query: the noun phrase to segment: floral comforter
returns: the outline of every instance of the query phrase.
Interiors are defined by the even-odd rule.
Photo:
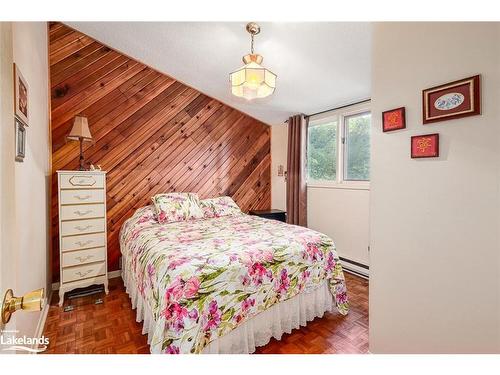
[[[166,224],[160,224],[155,220],[152,205],[138,210],[121,228],[120,241],[125,270],[133,279],[138,291],[151,311],[156,324],[151,344],[151,353],[200,353],[208,343],[232,330],[243,322],[279,302],[290,298],[305,290],[314,290],[327,278],[339,312],[346,315],[348,304],[343,272],[332,240],[327,236],[309,229],[244,214]]]

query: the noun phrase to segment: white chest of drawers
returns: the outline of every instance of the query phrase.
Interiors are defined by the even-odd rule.
[[[57,171],[58,177],[59,225],[60,273],[59,306],[63,305],[65,293],[74,289],[89,286],[95,284],[104,284],[106,294],[108,293],[106,219],[106,173],[101,171]]]

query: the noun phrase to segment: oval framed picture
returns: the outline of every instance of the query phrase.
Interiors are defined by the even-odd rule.
[[[427,124],[435,122],[454,119],[468,116],[479,115],[481,112],[480,87],[480,75],[466,78],[456,81],[426,89],[422,91],[423,113],[423,123]]]

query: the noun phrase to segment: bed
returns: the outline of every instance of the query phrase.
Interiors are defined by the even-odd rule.
[[[309,229],[242,213],[219,217],[161,224],[156,220],[153,206],[147,206],[137,210],[133,216],[125,222],[120,231],[120,244],[122,255],[122,275],[126,289],[137,312],[137,322],[143,322],[143,333],[148,335],[151,353],[251,353],[274,337],[279,340],[282,335],[336,308],[340,314],[348,314],[348,304],[344,275],[332,240],[325,235]]]

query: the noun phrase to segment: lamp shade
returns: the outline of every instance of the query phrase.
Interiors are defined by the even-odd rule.
[[[251,54],[243,57],[245,64],[242,68],[230,74],[231,88],[232,94],[236,96],[245,98],[249,100],[257,98],[263,98],[273,94],[276,86],[276,75],[269,70],[260,65],[263,59],[262,56],[255,54]]]
[[[83,116],[75,116],[73,126],[70,132],[67,136],[67,139],[74,140],[92,141],[92,136],[89,129],[88,122],[87,118]]]

